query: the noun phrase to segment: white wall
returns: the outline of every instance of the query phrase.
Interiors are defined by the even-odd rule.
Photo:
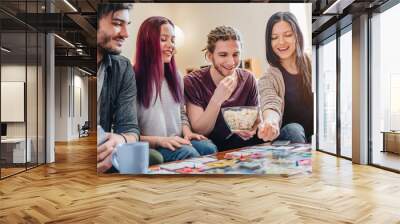
[[[74,93],[73,91],[74,96],[72,96],[74,99],[74,106],[72,114],[71,127],[72,127],[71,134],[74,138],[78,138],[78,130],[77,128],[78,124],[83,125],[85,121],[88,121],[88,77],[86,76],[80,76],[84,73],[82,73],[78,70],[75,69],[74,74],[75,72],[74,79]]]
[[[69,141],[78,138],[78,124],[83,125],[88,119],[88,78],[84,76],[79,70],[69,67],[56,67],[55,100],[55,122],[56,128],[55,137],[55,141]],[[82,114],[80,114],[79,105],[82,107]]]
[[[55,141],[66,141],[68,138],[68,127],[67,123],[68,111],[68,98],[69,100],[68,91],[69,80],[68,71],[68,67],[56,67],[55,70],[55,127]]]
[[[25,67],[25,65],[11,64],[7,64],[9,65],[2,65],[1,68],[1,80],[4,81],[11,81],[26,82],[25,78],[26,74],[26,68],[29,74],[33,69],[33,66],[29,66]],[[7,122],[7,136],[10,137],[25,137],[25,122]],[[6,110],[9,108],[1,108],[1,110]],[[28,98],[29,96],[31,94],[28,94]]]
[[[204,60],[204,54],[201,50],[205,47],[208,33],[217,26],[224,25],[232,26],[238,29],[242,35],[243,43],[242,59],[251,58],[255,58],[260,67],[260,73],[266,70],[265,47],[265,30],[268,19],[273,13],[280,11],[287,11],[294,9],[293,13],[303,22],[307,21],[309,23],[300,25],[308,31],[308,35],[303,31],[306,40],[307,48],[311,53],[311,16],[305,16],[311,12],[311,4],[279,4],[253,3],[226,3],[178,4],[136,3],[130,13],[132,23],[129,28],[130,36],[125,43],[122,54],[134,61],[135,50],[137,33],[140,25],[145,19],[151,16],[163,16],[172,20],[174,24],[181,28],[184,33],[184,42],[182,46],[177,42],[177,52],[176,59],[179,71],[184,74],[186,68],[197,68],[208,63]]]
[[[312,19],[312,3],[304,3],[306,4],[300,3],[292,3],[290,4],[289,5],[289,11],[293,13],[296,17],[298,21],[300,28],[302,31],[304,38],[304,51],[310,55],[312,54],[312,27],[311,23]]]
[[[44,162],[44,153],[45,147],[44,136],[45,132],[44,127],[45,123],[44,112],[44,94],[45,92],[43,79],[44,75],[42,72],[42,67],[29,65],[27,66],[19,64],[5,64],[1,66],[2,81],[17,81],[26,83],[26,106],[21,109],[26,110],[27,120],[24,122],[7,122],[7,137],[12,138],[25,138],[25,133],[31,141],[31,149],[32,161],[36,163],[37,154],[38,152],[39,164]],[[1,108],[1,110],[10,110],[10,108]],[[27,76],[27,82],[25,79]],[[3,98],[8,96],[2,96]]]

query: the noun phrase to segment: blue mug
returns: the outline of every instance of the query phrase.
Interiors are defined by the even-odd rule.
[[[118,145],[112,156],[112,163],[115,168],[122,174],[145,174],[148,172],[149,160],[149,146],[148,142],[137,142],[133,143],[122,144]]]

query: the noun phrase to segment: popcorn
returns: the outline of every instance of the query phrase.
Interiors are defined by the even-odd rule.
[[[258,112],[257,107],[228,107],[222,109],[223,116],[226,122],[232,131],[249,130],[251,130],[257,118],[258,114]]]

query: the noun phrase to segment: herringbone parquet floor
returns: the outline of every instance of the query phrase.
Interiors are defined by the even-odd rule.
[[[57,144],[55,164],[43,166],[4,180],[0,181],[0,223],[211,223],[361,223],[400,223],[400,175],[372,167],[355,165],[348,161],[317,152],[313,156],[313,174],[293,176],[288,178],[276,176],[120,176],[97,176],[95,162],[95,138],[91,137],[79,141],[66,144]]]

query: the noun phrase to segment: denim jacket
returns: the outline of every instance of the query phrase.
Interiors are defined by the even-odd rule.
[[[137,95],[137,90],[134,72],[130,61],[125,57],[118,55],[104,55],[103,61],[104,69],[104,80],[100,98],[100,124],[105,131],[110,132],[112,128],[115,133],[134,133],[140,135],[137,117],[136,99]]]

